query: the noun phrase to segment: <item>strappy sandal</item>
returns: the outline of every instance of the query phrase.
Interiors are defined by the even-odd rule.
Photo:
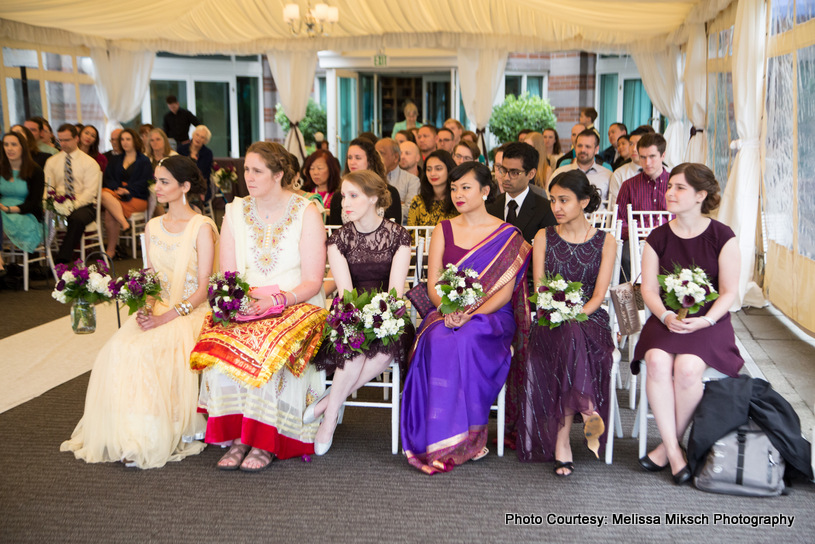
[[[274,456],[271,452],[257,448],[254,448],[244,457],[243,461],[240,465],[240,470],[244,472],[258,472],[264,470],[269,467],[272,463]],[[265,464],[258,467],[250,467],[246,466],[247,461],[253,461],[257,460]]]
[[[471,461],[477,461],[482,459],[488,455],[489,454],[489,450],[486,446],[472,458],[471,457]]]
[[[229,449],[227,453],[220,458],[217,464],[217,469],[225,471],[231,471],[238,470],[243,460],[250,448],[248,445],[242,444],[234,444]],[[222,464],[223,461],[228,461],[228,464]]]
[[[554,464],[553,471],[556,476],[564,478],[569,477],[574,473],[575,466],[573,461],[565,462],[555,460]],[[565,469],[570,472],[564,473],[560,473],[557,471],[561,469]]]
[[[603,421],[599,414],[595,413],[584,421],[584,435],[587,440],[588,447],[595,455],[599,460],[599,448],[600,446],[599,439],[605,430],[604,422]]]

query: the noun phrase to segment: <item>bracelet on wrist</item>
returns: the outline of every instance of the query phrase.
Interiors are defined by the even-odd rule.
[[[659,319],[664,324],[667,317],[670,314],[677,315],[671,310],[665,310],[667,311],[663,312]]]
[[[298,304],[298,300],[296,292],[294,292],[293,290],[289,292],[294,296],[294,303],[295,305]]]
[[[701,316],[701,318],[708,322],[710,325],[712,327],[716,325],[716,321],[713,319],[707,316]]]

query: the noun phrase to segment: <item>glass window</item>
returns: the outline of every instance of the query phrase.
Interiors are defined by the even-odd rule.
[[[105,119],[104,112],[98,99],[94,85],[80,84],[80,99],[82,123],[86,125],[93,125],[100,134],[101,137],[104,137],[103,133],[104,129]],[[107,150],[108,142],[100,142],[100,149]]]
[[[505,96],[513,95],[517,97],[521,95],[522,91],[522,76],[518,75],[507,75],[505,78]]]
[[[327,106],[327,88],[326,77],[318,77],[319,91],[319,103],[325,110]]]
[[[618,109],[618,73],[600,74],[600,121],[599,128],[601,139],[601,149],[605,149],[609,145],[608,134],[608,130],[611,124],[617,121],[616,117]]]
[[[362,117],[362,132],[376,132],[376,127],[374,127],[374,94],[373,75],[360,75]]]
[[[467,130],[469,123],[465,107],[461,98],[461,93],[459,88],[460,103],[459,106],[459,113],[460,111],[459,120]]]
[[[797,14],[797,19],[796,17],[797,24],[801,24],[815,17],[815,1],[811,0],[797,0],[796,4]]]
[[[83,74],[93,75],[93,63],[91,57],[77,57],[77,65],[78,73]]]
[[[716,84],[718,80],[716,72],[708,73],[707,92],[708,101],[707,106],[707,124],[705,128],[707,136],[708,147],[707,154],[708,167],[710,166],[715,155],[715,132],[716,126],[715,122],[716,118],[715,113],[716,109],[717,89]]]
[[[63,55],[47,52],[42,52],[43,60],[43,65],[45,70],[73,73],[72,57],[67,55]]]
[[[708,43],[708,58],[710,59],[717,58],[719,49],[718,44],[718,37],[716,33],[709,34]]]
[[[792,54],[770,58],[768,62],[767,85],[767,133],[764,180],[765,188],[765,211],[767,235],[769,239],[791,250],[793,246],[793,184],[793,159],[791,151],[793,147],[793,117],[789,114],[793,109],[793,101]]]
[[[242,156],[245,154],[245,150],[254,142],[260,140],[260,122],[261,114],[259,110],[259,78],[255,77],[242,77],[240,76],[236,78],[237,84],[237,103],[239,148],[237,153]]]
[[[39,68],[37,56],[37,52],[33,50],[24,50],[5,47],[4,46],[3,51],[4,64],[8,67],[16,67]]]
[[[25,103],[25,96],[23,92],[23,83],[21,79],[15,78],[6,78],[6,89],[8,94],[9,110],[9,120],[13,123],[21,123],[29,116],[43,116],[41,95],[39,81],[35,80],[27,80],[28,102],[29,108],[26,112]]]
[[[196,109],[197,117],[212,132],[212,139],[207,145],[212,151],[215,157],[230,157],[231,128],[229,94],[229,82],[222,82],[196,81],[194,86],[195,90]]]
[[[163,121],[165,114],[169,111],[167,106],[166,99],[168,95],[175,95],[177,98],[181,107],[187,108],[187,82],[175,80],[151,80],[150,85],[151,117],[153,125],[159,127],[163,128]]]
[[[739,138],[735,117],[735,113],[733,93],[732,71],[725,74],[726,81],[727,101],[727,108],[726,112],[729,125],[729,140],[732,141]],[[737,152],[735,148],[730,151],[730,165],[731,168]]]
[[[648,124],[652,114],[653,106],[642,83],[641,79],[626,79],[623,85],[623,122],[631,131],[641,125]]]
[[[438,127],[442,127],[444,121],[450,117],[450,101],[448,98],[450,85],[448,81],[429,81],[427,84],[427,102],[428,110],[425,115],[428,123]]]
[[[527,86],[526,90],[531,96],[535,96],[543,98],[543,76],[527,76]]]
[[[798,253],[815,261],[815,217],[812,212],[815,208],[815,45],[798,50],[798,187]],[[789,117],[790,108],[780,115]]]
[[[792,29],[794,20],[793,12],[794,6],[794,0],[772,0],[771,5],[771,18],[770,23],[772,35],[779,34]]]
[[[51,125],[55,129],[64,123],[73,123],[77,122],[76,88],[74,83],[67,83],[48,81],[46,83],[46,91],[48,107],[48,113],[47,117]]]

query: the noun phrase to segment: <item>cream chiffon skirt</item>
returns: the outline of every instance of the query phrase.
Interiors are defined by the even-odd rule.
[[[61,444],[60,451],[73,451],[76,457],[90,463],[127,460],[140,468],[158,468],[170,461],[178,461],[187,456],[200,453],[204,448],[203,438],[206,425],[203,415],[197,413],[198,375],[189,370],[189,357],[208,309],[204,303],[188,316],[176,318],[164,325],[148,331],[141,331],[134,317],[127,320],[101,350],[96,360],[90,377],[83,416],[69,440]]]

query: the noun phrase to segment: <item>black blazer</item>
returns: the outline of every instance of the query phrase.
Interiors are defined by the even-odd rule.
[[[555,217],[552,213],[550,204],[545,198],[538,195],[530,190],[517,214],[517,222],[513,225],[520,229],[525,240],[530,244],[539,230],[548,226],[552,226],[557,224]],[[504,209],[506,202],[506,194],[501,194],[496,200],[487,206],[487,211],[492,215],[504,221]]]
[[[390,219],[400,225],[402,220],[401,199],[398,190],[394,187],[388,184],[388,188],[391,195],[391,205],[385,211],[385,218]],[[329,212],[328,225],[342,225],[341,215],[342,213],[342,198],[338,189],[332,198]]]

